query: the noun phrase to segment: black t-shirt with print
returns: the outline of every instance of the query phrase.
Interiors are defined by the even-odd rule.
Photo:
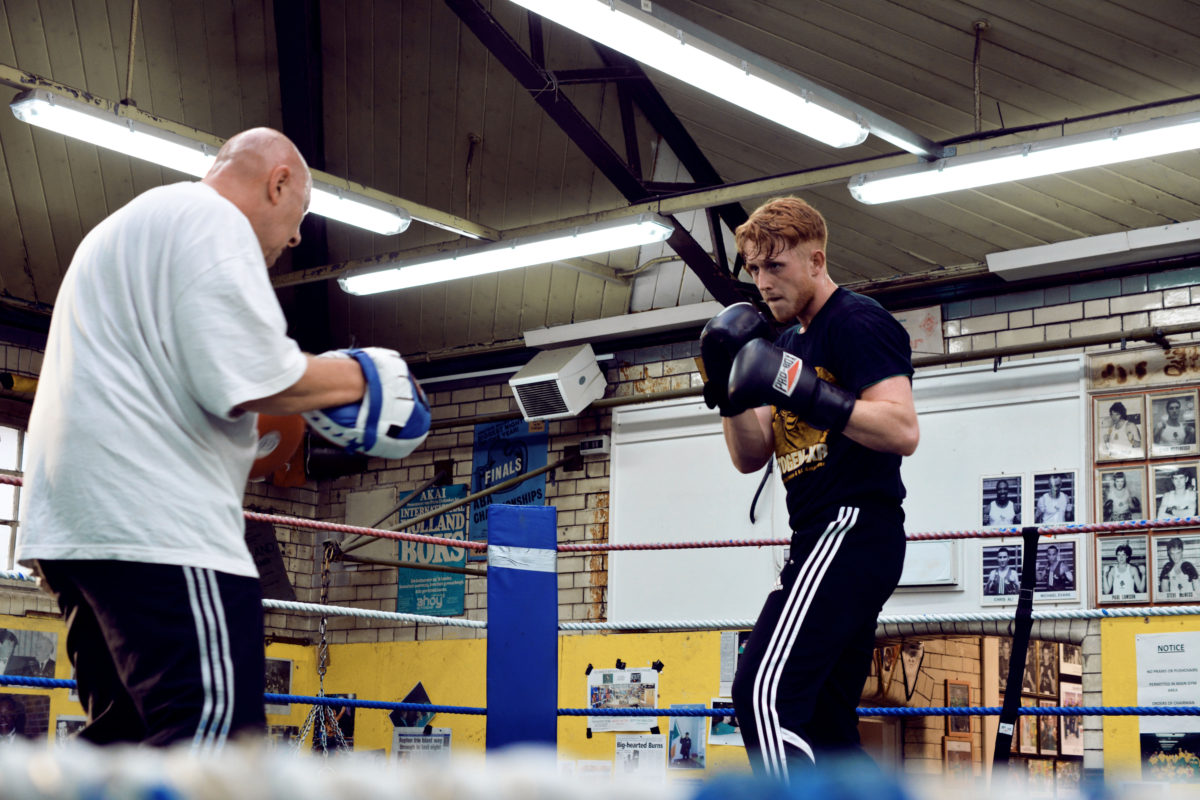
[[[906,493],[900,477],[901,456],[868,449],[839,433],[816,430],[788,411],[774,408],[775,459],[785,486],[790,524],[796,529],[807,517],[822,510],[844,504],[900,504]],[[797,325],[784,331],[775,344],[801,358],[823,378],[858,395],[867,388],[892,376],[912,376],[910,340],[904,328],[874,300],[838,287],[804,331]]]

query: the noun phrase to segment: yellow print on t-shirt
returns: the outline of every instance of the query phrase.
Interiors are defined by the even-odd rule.
[[[817,429],[802,420],[793,412],[776,407],[773,416],[773,427],[776,458],[782,480],[786,482],[800,474],[822,468],[828,455],[827,431]],[[818,366],[816,370],[819,378],[837,384],[831,373]]]

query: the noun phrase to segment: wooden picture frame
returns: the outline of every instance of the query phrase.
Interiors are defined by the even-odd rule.
[[[1148,534],[1142,533],[1113,536],[1097,536],[1095,550],[1097,563],[1096,582],[1097,604],[1149,603],[1150,597],[1150,588],[1154,581],[1152,576]]]
[[[965,708],[970,706],[970,684],[964,681],[945,679],[945,700],[947,708]],[[971,716],[946,715],[946,736],[963,735],[970,735],[972,730],[972,720]]]
[[[1196,389],[1186,391],[1154,394],[1149,396],[1150,410],[1149,440],[1150,458],[1156,458],[1198,454],[1196,423],[1197,401]]]
[[[1103,522],[1114,522],[1145,519],[1151,511],[1146,498],[1145,468],[1140,466],[1096,469],[1096,520]]]
[[[943,759],[944,773],[949,776],[964,778],[970,778],[974,773],[973,743],[970,736],[952,735],[945,735],[943,739]]]
[[[1037,720],[1038,739],[1037,750],[1040,755],[1059,756],[1059,717],[1049,715],[1038,715]],[[1038,700],[1038,707],[1054,707],[1059,700],[1055,700]]]
[[[1154,503],[1153,517],[1157,519],[1176,519],[1186,517],[1195,517],[1197,513],[1197,481],[1200,464],[1194,461],[1157,464],[1153,466],[1150,485],[1150,495]]]
[[[1038,716],[1022,714],[1018,718],[1019,741],[1018,752],[1023,755],[1038,755]],[[1033,698],[1021,697],[1021,707],[1029,707],[1037,705],[1037,701]]]
[[[1095,462],[1145,459],[1147,450],[1144,426],[1145,416],[1145,395],[1131,395],[1100,397],[1094,399],[1094,420],[1093,437]]]
[[[1037,649],[1038,666],[1037,671],[1037,694],[1052,697],[1057,700],[1059,693],[1059,648],[1057,643],[1053,642],[1039,641]]]

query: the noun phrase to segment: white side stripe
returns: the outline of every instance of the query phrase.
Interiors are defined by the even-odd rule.
[[[229,647],[228,631],[214,571],[184,567],[192,613],[196,622],[201,674],[204,697],[201,717],[193,738],[192,749],[198,753],[208,753],[223,746],[232,718],[233,708],[233,673]]]
[[[829,524],[803,565],[786,600],[755,678],[753,704],[764,760],[768,773],[787,782],[788,774],[784,743],[792,744],[813,758],[811,747],[795,732],[785,731],[779,721],[777,703],[778,691],[784,668],[803,624],[814,596],[846,535],[857,521],[858,508],[842,507],[836,519]]]
[[[214,653],[214,660],[219,659],[220,671],[223,677],[222,684],[225,690],[224,719],[220,721],[215,748],[219,750],[223,747],[228,735],[233,717],[236,693],[234,679],[234,671],[229,642],[229,633],[215,571],[208,569],[204,570],[208,578],[218,636],[219,653]]]
[[[199,648],[201,680],[204,699],[200,721],[193,737],[192,748],[196,752],[201,746],[213,712],[212,672],[205,645],[207,640],[205,620],[195,576],[191,567],[184,567],[183,571],[187,587],[191,612],[196,625],[197,640]]]

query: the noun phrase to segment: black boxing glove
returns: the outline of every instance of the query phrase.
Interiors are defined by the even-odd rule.
[[[798,357],[764,340],[755,340],[743,346],[732,363],[728,384],[729,402],[732,410],[738,412],[765,405],[771,405],[791,411],[813,427],[839,432],[845,428],[857,399],[852,393],[819,377],[814,369]]]
[[[708,408],[716,408],[722,416],[733,416],[729,408],[728,379],[734,358],[747,343],[756,340],[774,340],[773,329],[750,302],[740,302],[726,307],[706,324],[700,335],[700,350],[705,381],[703,395]]]

